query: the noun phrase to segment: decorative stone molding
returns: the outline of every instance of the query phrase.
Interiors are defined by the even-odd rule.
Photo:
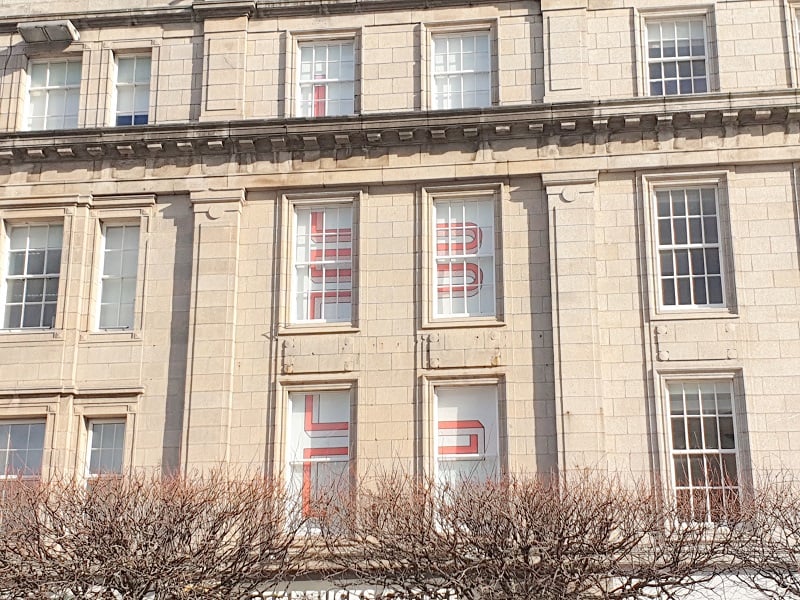
[[[542,181],[546,188],[549,204],[553,205],[559,201],[567,203],[578,201],[591,204],[593,199],[598,176],[598,171],[575,171],[562,173],[542,173]]]
[[[155,127],[74,129],[67,132],[18,132],[6,134],[0,142],[0,164],[16,161],[38,162],[111,158],[144,158],[206,154],[234,156],[241,153],[262,153],[268,161],[274,152],[322,153],[348,149],[355,153],[364,152],[373,147],[382,148],[410,145],[415,146],[520,141],[547,152],[580,135],[588,153],[605,154],[609,143],[631,143],[637,134],[641,140],[694,137],[699,129],[711,136],[728,137],[735,135],[742,126],[782,125],[788,130],[799,127],[800,115],[795,94],[777,93],[723,95],[709,95],[700,100],[683,98],[661,99],[656,104],[649,98],[603,103],[571,103],[569,108],[560,109],[558,104],[529,107],[497,107],[480,110],[466,110],[441,116],[430,113],[374,114],[327,119],[323,122],[306,119],[235,120],[198,122]]]

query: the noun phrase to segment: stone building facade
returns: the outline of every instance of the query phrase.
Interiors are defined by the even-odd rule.
[[[229,464],[285,475],[304,492],[344,474],[396,468],[445,476],[590,467],[652,478],[678,494],[693,494],[699,511],[761,469],[796,468],[800,460],[800,290],[797,176],[800,157],[798,9],[793,0],[484,0],[395,1],[129,0],[41,2],[0,0],[0,316],[0,466],[7,474],[75,472],[86,477],[130,467],[193,471]]]

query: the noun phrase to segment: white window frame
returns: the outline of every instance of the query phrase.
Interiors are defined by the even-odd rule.
[[[294,72],[294,92],[295,96],[293,106],[295,116],[307,118],[318,118],[330,116],[345,116],[359,114],[360,110],[359,88],[360,82],[359,37],[356,32],[343,32],[338,34],[317,36],[307,33],[296,36],[294,44],[295,57]],[[307,47],[315,47],[339,45],[345,45],[349,43],[352,48],[353,64],[352,81],[348,79],[320,79],[319,82],[326,85],[325,113],[320,115],[315,114],[315,100],[312,95],[310,110],[306,111],[302,105],[302,86],[308,84],[313,84],[314,80],[302,80],[302,48]],[[352,82],[352,112],[338,111],[329,113],[328,106],[327,84],[347,83]],[[312,58],[312,69],[316,61]]]
[[[0,315],[0,331],[22,331],[51,330],[55,328],[58,318],[59,300],[62,283],[62,274],[65,258],[65,247],[64,243],[65,225],[63,221],[58,222],[48,221],[29,221],[3,221],[3,227],[5,232],[2,257],[2,265],[0,265],[0,275],[2,279],[0,283],[0,307],[3,311]],[[42,324],[43,312],[40,318],[40,325],[24,327],[24,308],[26,304],[24,300],[24,290],[22,304],[23,314],[21,315],[23,320],[18,328],[7,326],[5,314],[8,303],[7,298],[10,279],[27,281],[35,279],[48,280],[47,272],[40,276],[16,275],[10,275],[11,244],[12,230],[16,228],[48,227],[48,238],[49,236],[49,228],[54,226],[61,227],[62,235],[62,244],[60,250],[59,270],[57,278],[49,277],[57,280],[56,300],[54,307],[52,324],[48,325]],[[29,245],[26,241],[26,263],[27,265]],[[46,303],[43,289],[42,309]],[[52,248],[47,247],[46,253]],[[45,270],[47,261],[45,256]]]
[[[89,298],[90,309],[81,316],[81,329],[91,337],[106,340],[117,339],[122,340],[139,339],[145,316],[144,309],[147,297],[148,251],[148,238],[157,199],[154,194],[101,196],[93,197],[91,215],[93,222],[93,248],[91,272],[91,286]],[[133,325],[127,328],[99,328],[102,294],[102,279],[105,243],[104,230],[106,226],[139,226],[138,250]]]
[[[140,126],[150,124],[152,120],[152,104],[151,100],[153,69],[153,57],[151,54],[139,53],[114,53],[113,91],[112,106],[109,125],[117,127],[121,127]],[[127,124],[119,124],[118,120],[120,116],[119,105],[119,87],[134,88],[134,106],[132,111],[123,116],[131,116],[131,123]],[[136,116],[135,101],[137,91],[141,90],[146,87],[148,101],[146,119],[144,123],[135,123]],[[134,60],[134,81],[120,83],[119,78],[119,62],[123,60]],[[137,81],[135,75],[137,62],[145,59],[150,62],[149,73],[146,81]]]
[[[80,108],[82,77],[75,83],[66,83],[61,86],[53,86],[49,85],[50,73],[50,64],[66,63],[66,68],[69,72],[69,65],[78,64],[78,69],[82,71],[82,58],[66,57],[56,58],[30,60],[27,71],[27,85],[25,98],[24,125],[23,129],[29,131],[43,131],[76,128],[80,126]],[[71,90],[77,98],[77,105],[74,116],[74,125],[70,124],[65,125],[67,114],[60,115],[60,123],[56,125],[48,122],[47,109],[50,103],[50,92],[64,90],[68,94]],[[33,116],[32,92],[43,90],[46,97],[45,104],[45,114],[41,116]],[[32,75],[33,69],[39,65],[47,65],[47,84],[42,87],[33,88]],[[44,118],[44,127],[32,127],[33,118]]]
[[[101,240],[99,252],[98,287],[97,310],[95,328],[100,331],[119,330],[128,330],[136,328],[137,312],[139,281],[139,269],[141,249],[141,222],[130,222],[102,221],[101,226]],[[122,304],[121,300],[117,303],[118,319],[116,325],[103,327],[102,313],[103,309],[103,293],[106,281],[119,279],[123,282],[131,277],[120,276],[111,278],[105,275],[106,256],[108,251],[107,245],[107,232],[108,228],[123,228],[123,252],[124,248],[125,231],[130,228],[136,228],[137,250],[136,273],[133,279],[133,296],[130,303],[132,307],[131,320],[130,324],[121,324],[119,318],[120,308]]]
[[[498,103],[496,32],[496,23],[467,23],[469,24],[437,25],[429,27],[427,41],[428,46],[427,75],[426,84],[429,88],[427,96],[427,102],[430,110],[454,110],[482,108],[490,107]],[[445,73],[437,73],[435,65],[437,40],[449,39],[477,35],[484,35],[488,38],[489,60],[488,71],[465,70],[454,72],[454,75],[460,74],[465,75],[476,73],[485,73],[488,78],[489,98],[487,103],[475,103],[457,107],[443,106],[437,101],[438,93],[437,77]]]
[[[21,426],[41,425],[43,428],[43,435],[41,453],[41,460],[38,473],[20,475],[8,472],[8,462],[4,464],[0,464],[0,481],[5,480],[21,479],[34,480],[41,478],[44,469],[45,459],[45,451],[47,444],[47,437],[48,431],[46,418],[18,419],[17,418],[0,420],[0,427],[5,426]],[[8,452],[9,448],[10,440],[5,441],[5,445],[3,445],[3,441],[0,437],[0,449]],[[29,451],[29,447],[25,450]]]
[[[281,301],[281,321],[279,327],[280,333],[296,332],[311,333],[319,331],[357,331],[361,296],[359,269],[361,207],[364,199],[364,193],[360,191],[343,191],[341,192],[301,192],[282,195],[282,218],[281,222],[282,242],[285,258],[282,264],[282,279],[284,292],[280,295]],[[350,206],[352,210],[352,217],[350,249],[351,254],[350,267],[350,286],[351,318],[339,320],[309,319],[298,319],[296,312],[296,253],[297,231],[296,209],[322,208],[329,207]]]
[[[125,472],[126,467],[128,431],[127,420],[125,417],[116,417],[96,418],[92,417],[86,419],[86,442],[85,465],[85,478],[88,483],[94,480],[110,477],[121,477]],[[92,473],[91,468],[91,461],[94,437],[94,425],[121,425],[123,432],[121,452],[121,463],[119,472],[104,472]]]
[[[687,490],[691,496],[693,490],[703,495],[704,503],[701,516],[696,513],[692,498],[688,521],[701,522],[713,522],[710,501],[711,495],[709,491],[714,489],[731,490],[740,499],[747,471],[747,434],[741,427],[744,405],[739,388],[737,375],[728,372],[710,373],[675,373],[661,374],[661,391],[663,398],[664,448],[671,500],[678,506],[678,490]],[[716,448],[705,448],[706,443],[703,419],[705,414],[711,417],[712,413],[704,413],[701,406],[699,415],[703,448],[695,449],[689,448],[689,432],[686,426],[686,414],[683,415],[684,433],[687,448],[674,448],[673,417],[669,387],[675,385],[701,386],[710,384],[726,385],[730,394],[731,413],[734,441],[734,448],[730,449]],[[686,456],[688,469],[690,456],[697,456],[704,457],[717,454],[722,461],[722,455],[733,455],[736,463],[736,486],[708,486],[708,471],[704,468],[702,485],[693,485],[691,470],[687,473],[688,485],[678,485],[675,463],[676,456]],[[717,419],[717,435],[721,445],[721,434],[718,424],[720,414],[718,410],[712,415]]]
[[[436,188],[422,188],[421,193],[423,224],[422,232],[424,236],[422,257],[423,285],[422,299],[424,304],[423,328],[437,327],[480,326],[502,323],[503,308],[502,205],[508,190],[501,184],[495,185],[467,185]],[[435,203],[456,202],[491,201],[493,213],[494,240],[490,242],[483,240],[493,252],[494,288],[492,313],[470,315],[466,312],[455,314],[438,314],[436,304],[439,285],[437,263],[437,231]],[[442,261],[447,257],[439,257]]]
[[[500,418],[500,382],[496,380],[460,382],[437,381],[432,383],[432,436],[433,440],[432,457],[434,477],[435,481],[441,481],[441,462],[456,462],[460,460],[471,461],[493,461],[495,464],[489,479],[496,479],[500,477],[503,471],[502,458],[502,430]],[[456,393],[461,390],[484,389],[491,392],[492,397],[486,400],[492,402],[493,406],[494,429],[493,436],[487,432],[485,427],[471,426],[472,419],[465,422],[463,430],[472,432],[459,436],[468,438],[468,444],[472,444],[473,440],[480,445],[480,434],[476,431],[483,429],[484,450],[473,453],[452,452],[443,456],[439,453],[441,449],[440,402],[440,395],[443,390]],[[472,477],[468,477],[467,481],[478,481]]]
[[[647,95],[655,97],[698,94],[710,92],[709,59],[709,48],[706,19],[702,17],[676,17],[672,19],[647,19],[645,25],[645,37],[647,88]],[[668,26],[677,31],[685,23],[690,30],[689,47],[690,55],[685,57],[678,56],[677,43],[674,57],[667,57],[663,56],[664,41],[670,39],[664,37],[664,26]],[[659,40],[662,56],[655,58],[650,57],[650,32],[651,26],[659,26],[661,33]],[[697,24],[703,36],[703,56],[693,56],[693,46],[691,42],[695,39],[692,32],[696,29]],[[674,77],[666,75],[666,68],[674,62],[676,71]],[[652,70],[655,65],[659,66],[661,77],[654,80],[651,76]],[[702,60],[703,76],[694,76],[695,67]],[[676,83],[676,88],[674,92],[667,92],[667,83],[673,79]],[[660,81],[662,93],[653,93],[653,85],[655,81]],[[695,80],[703,79],[705,89],[695,90]],[[681,65],[688,65],[690,72],[689,76],[681,76]],[[681,91],[683,82],[688,82],[691,90]]]
[[[702,19],[704,21],[706,76],[707,93],[712,93],[719,90],[719,77],[717,56],[714,7],[706,5],[698,7],[687,6],[679,9],[647,10],[634,9],[636,16],[634,34],[635,38],[636,68],[638,95],[655,98],[663,98],[667,95],[655,96],[650,95],[649,57],[647,23],[670,22]],[[685,96],[693,94],[677,94],[677,96]]]
[[[300,490],[294,489],[292,482],[292,469],[300,463],[304,468],[306,464],[338,462],[345,463],[345,473],[343,477],[342,485],[348,490],[352,489],[355,440],[355,424],[354,411],[356,390],[354,382],[344,381],[340,383],[299,385],[287,387],[285,396],[286,418],[285,437],[282,450],[287,477],[288,494],[293,498],[300,494],[298,505],[303,515],[307,517],[313,517],[313,509],[310,504],[313,500],[304,496],[304,490],[302,485]],[[291,420],[293,402],[307,402],[307,396],[333,393],[346,394],[348,398],[348,408],[346,436],[345,446],[339,446],[335,448],[347,447],[347,454],[333,454],[325,456],[304,457],[300,460],[296,460],[292,455],[289,445],[293,437],[293,430]],[[312,521],[310,527],[313,532],[315,526]],[[329,431],[341,431],[341,429],[332,429]],[[345,437],[343,434],[334,437]],[[335,422],[336,426],[342,422]]]
[[[725,267],[720,217],[719,188],[715,186],[657,187],[653,192],[656,213],[653,217],[656,225],[655,238],[657,249],[657,258],[659,306],[664,310],[717,309],[727,307],[725,289]],[[689,196],[692,192],[700,198],[700,214],[689,214]],[[713,218],[716,228],[716,242],[705,240],[707,233],[705,223]],[[688,282],[691,302],[680,302],[680,285],[682,281]],[[700,234],[704,240],[698,242],[691,240],[691,222],[699,222],[700,226]],[[719,302],[712,302],[712,286],[710,282],[718,276],[719,280],[719,291],[721,298]],[[707,257],[716,251],[719,273],[709,272]],[[707,302],[695,302],[698,293],[695,287],[696,280],[701,280],[705,283],[703,291]],[[660,213],[661,205],[659,196],[669,195],[670,212],[667,216]],[[665,274],[662,253],[669,253],[672,258],[672,274]],[[673,283],[673,302],[666,302],[664,291],[667,280]],[[686,255],[686,266],[689,274],[679,274],[678,255]],[[662,225],[668,224],[671,243],[661,244]],[[677,224],[682,224],[686,241],[682,243],[676,242],[676,228]],[[702,271],[695,273],[695,256],[698,252],[702,253],[703,259]],[[709,193],[713,193],[714,214],[707,213],[707,201]],[[682,194],[684,215],[672,213],[676,202],[680,203]]]
[[[645,231],[645,244],[649,267],[648,289],[651,290],[648,300],[651,319],[658,320],[679,318],[684,319],[723,317],[736,317],[737,311],[734,258],[730,230],[729,204],[728,199],[729,175],[728,171],[708,170],[704,171],[642,174],[638,180],[646,224]],[[718,304],[665,305],[662,300],[662,289],[656,191],[707,188],[716,188],[718,240],[720,268],[723,302]]]

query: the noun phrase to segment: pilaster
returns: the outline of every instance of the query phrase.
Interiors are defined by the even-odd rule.
[[[559,448],[559,467],[566,472],[576,468],[599,467],[604,458],[604,420],[602,408],[599,350],[599,331],[597,319],[597,285],[595,231],[595,197],[598,171],[542,174],[548,201],[551,291],[552,295],[555,392],[557,429]]]
[[[587,25],[587,0],[571,0],[561,1],[545,0],[541,3],[543,24],[545,75],[546,85],[544,103],[585,100],[588,96],[588,83],[586,47]]]
[[[186,470],[212,468],[226,462],[229,456],[234,367],[238,277],[240,223],[245,191],[240,189],[193,191],[191,198],[194,214],[194,229],[192,291],[190,302],[187,383],[187,401],[185,410],[183,444],[183,461]]]
[[[244,118],[245,82],[245,74],[247,43],[247,32],[249,20],[255,9],[254,1],[206,1],[193,4],[194,10],[203,21],[204,40],[201,121],[218,121]]]

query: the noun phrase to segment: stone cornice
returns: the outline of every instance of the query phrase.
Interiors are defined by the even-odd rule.
[[[0,33],[15,32],[19,21],[70,19],[78,30],[107,27],[116,27],[198,21],[208,18],[222,18],[247,14],[259,18],[348,14],[359,14],[379,11],[410,10],[423,10],[429,8],[464,7],[464,0],[247,0],[196,0],[191,5],[171,6],[166,2],[164,7],[146,7],[118,10],[105,8],[94,11],[70,12],[59,12],[51,7],[43,11],[14,15],[3,10],[3,4],[0,0],[0,13],[5,13],[0,20]],[[496,5],[499,0],[471,0],[470,5]]]
[[[225,122],[173,124],[138,127],[61,130],[48,132],[16,132],[0,137],[0,164],[49,161],[92,160],[156,159],[256,153],[274,161],[279,153],[291,152],[301,156],[333,155],[338,149],[358,153],[374,148],[388,149],[414,145],[419,153],[448,144],[473,145],[504,140],[531,146],[573,146],[577,144],[605,144],[615,141],[629,142],[647,138],[658,141],[713,130],[727,138],[756,127],[770,126],[787,130],[800,128],[799,89],[788,92],[748,94],[717,94],[672,98],[648,98],[609,102],[592,102],[440,112],[387,113],[323,119],[255,119]]]

